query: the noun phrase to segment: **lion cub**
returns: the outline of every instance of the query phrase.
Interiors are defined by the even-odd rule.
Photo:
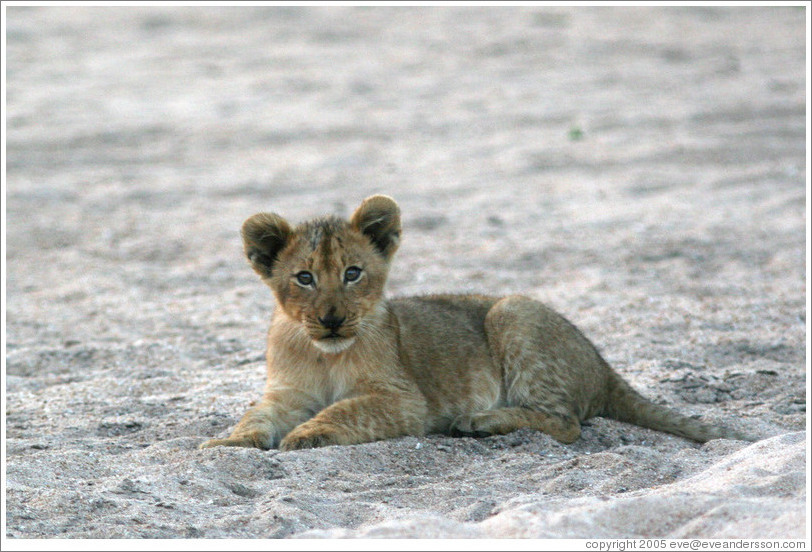
[[[719,437],[746,438],[739,434],[712,427],[645,400],[614,372],[580,331],[546,305],[522,296],[437,295],[386,300],[382,295],[389,267],[400,240],[400,210],[393,199],[378,194],[363,201],[349,221],[329,216],[292,227],[277,214],[260,213],[249,218],[241,228],[245,252],[254,270],[273,291],[277,304],[268,334],[267,383],[262,400],[245,414],[228,438],[205,441],[200,447],[227,446],[292,449],[360,443],[406,435],[423,435],[429,433],[504,434],[526,426],[543,432],[566,444],[580,437],[580,422],[593,416],[604,416],[703,442]]]

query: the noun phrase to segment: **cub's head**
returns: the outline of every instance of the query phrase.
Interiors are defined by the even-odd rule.
[[[390,262],[398,246],[401,228],[399,208],[393,199],[381,194],[365,199],[348,221],[335,217],[326,217],[306,222],[294,228],[277,214],[259,213],[246,220],[241,231],[246,255],[253,268],[274,292],[278,305],[289,317],[302,325],[316,347],[326,353],[339,353],[350,347],[363,327],[365,318],[373,313],[381,300]]]

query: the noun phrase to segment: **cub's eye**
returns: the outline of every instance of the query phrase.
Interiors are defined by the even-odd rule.
[[[312,273],[305,271],[299,271],[295,276],[299,284],[303,286],[309,286],[313,284],[314,280]]]
[[[354,266],[346,268],[344,278],[345,282],[353,282],[359,279],[362,272],[361,268]]]

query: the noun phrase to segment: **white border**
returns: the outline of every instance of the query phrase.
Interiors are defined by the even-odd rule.
[[[6,307],[6,196],[6,117],[6,11],[8,7],[71,6],[278,6],[475,6],[774,6],[794,6],[806,8],[806,239],[806,317],[811,307],[809,263],[811,259],[812,245],[810,218],[811,210],[810,190],[812,183],[809,171],[812,162],[810,124],[810,62],[812,58],[810,43],[810,25],[812,9],[807,1],[753,2],[720,1],[710,2],[670,2],[654,1],[632,2],[541,2],[491,1],[461,2],[445,1],[339,2],[311,1],[266,2],[248,1],[225,2],[97,1],[8,1],[2,3],[0,26],[2,33],[2,73],[0,80],[2,91],[2,131],[0,137],[2,176],[0,182],[3,198],[2,229],[2,261],[0,291],[3,306],[0,342],[3,350],[2,363],[3,388],[0,403],[3,412],[1,449],[4,468],[2,480],[0,549],[5,550],[36,551],[41,550],[215,550],[304,550],[423,550],[427,548],[447,550],[584,550],[588,540],[568,539],[543,540],[493,539],[435,539],[430,541],[407,539],[358,539],[336,540],[284,539],[195,539],[191,540],[141,539],[7,539],[5,458],[6,454]],[[806,385],[807,407],[806,430],[810,431],[809,403],[812,360],[810,356],[810,325],[806,320]],[[748,542],[771,542],[771,550],[792,550],[781,545],[797,541],[793,539],[772,539],[761,541],[744,539]],[[807,437],[806,450],[806,480],[810,482],[810,441]],[[807,497],[806,548],[810,546],[810,511]],[[700,539],[704,543],[716,542],[716,539]],[[609,543],[612,539],[594,539],[600,541]],[[664,539],[666,543],[681,539]]]

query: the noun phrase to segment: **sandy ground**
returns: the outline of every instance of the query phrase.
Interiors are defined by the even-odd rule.
[[[7,78],[6,531],[9,542],[19,538],[494,537],[804,537],[806,529],[805,52],[804,8],[255,8],[10,8],[7,13]],[[388,287],[390,295],[451,291],[523,293],[547,302],[578,325],[637,390],[685,412],[770,437],[756,443],[717,439],[704,445],[599,418],[585,426],[582,439],[568,447],[532,430],[482,439],[430,436],[297,452],[195,448],[207,438],[225,435],[263,388],[264,335],[274,300],[243,260],[237,229],[255,211],[274,210],[295,221],[325,213],[349,214],[362,198],[377,191],[394,196],[403,208],[404,236]]]

